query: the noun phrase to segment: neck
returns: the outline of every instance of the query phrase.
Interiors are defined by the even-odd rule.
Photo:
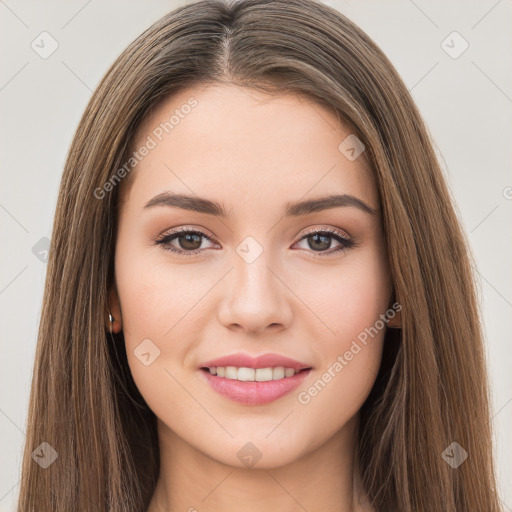
[[[355,456],[357,418],[354,418],[324,444],[309,451],[306,446],[304,455],[300,455],[292,462],[283,466],[242,468],[225,465],[207,456],[190,445],[159,421],[158,427],[160,450],[160,474],[148,512],[174,512],[178,511],[199,512],[219,511],[234,512],[242,509],[246,512],[255,512],[267,509],[277,512],[288,512],[317,510],[321,508],[325,512],[355,512],[372,510],[362,503],[363,499]]]

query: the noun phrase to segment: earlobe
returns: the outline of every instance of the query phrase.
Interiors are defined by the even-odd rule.
[[[402,320],[401,313],[402,307],[396,299],[396,293],[393,287],[393,290],[387,315],[389,319],[386,325],[391,328],[402,329]],[[394,312],[394,314],[392,317],[389,313],[389,311]]]
[[[108,332],[119,333],[122,329],[122,318],[119,298],[115,284],[115,283],[109,288],[108,295],[108,302],[106,316],[107,322],[107,326],[106,328]]]
[[[399,329],[402,328],[401,312],[399,311],[394,310],[395,314],[393,318],[390,317],[387,326],[391,328],[395,328]]]

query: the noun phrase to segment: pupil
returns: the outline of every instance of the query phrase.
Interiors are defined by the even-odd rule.
[[[180,239],[180,244],[183,249],[194,250],[199,248],[201,244],[201,237],[196,234],[190,233],[189,234],[183,235],[179,237]],[[185,243],[181,243],[182,239],[185,239]],[[199,241],[199,245],[197,245],[198,240]]]
[[[309,237],[309,238],[314,240],[313,244],[309,243],[310,248],[314,250],[318,250],[327,249],[330,247],[330,236],[321,234],[315,234]],[[318,240],[321,240],[318,246],[317,244]]]

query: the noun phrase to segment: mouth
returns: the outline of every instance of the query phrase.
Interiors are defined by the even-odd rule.
[[[261,405],[270,403],[290,393],[299,386],[313,369],[310,365],[282,355],[271,353],[267,353],[254,357],[246,353],[238,353],[203,362],[198,368],[199,372],[213,390],[227,399],[246,405]]]
[[[274,367],[256,368],[227,366],[214,366],[210,367],[200,367],[201,370],[208,373],[213,376],[243,382],[264,382],[277,381],[292,378],[299,373],[311,370],[311,367],[301,369],[297,369],[288,367]]]
[[[224,367],[200,367],[200,373],[212,390],[230,401],[247,406],[255,406],[269,404],[288,395],[303,383],[308,374],[312,371],[311,367],[297,369],[286,367],[272,367],[256,368],[228,366]]]

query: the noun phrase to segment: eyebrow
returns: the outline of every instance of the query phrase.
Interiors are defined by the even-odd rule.
[[[284,209],[284,217],[291,217],[301,216],[321,211],[338,207],[355,207],[366,213],[374,215],[378,212],[362,200],[354,196],[346,194],[336,194],[308,200],[296,202],[286,202]],[[148,201],[144,206],[145,209],[160,206],[176,207],[183,209],[216,216],[223,218],[228,218],[229,214],[222,204],[203,198],[181,194],[176,194],[166,191],[157,195]]]

